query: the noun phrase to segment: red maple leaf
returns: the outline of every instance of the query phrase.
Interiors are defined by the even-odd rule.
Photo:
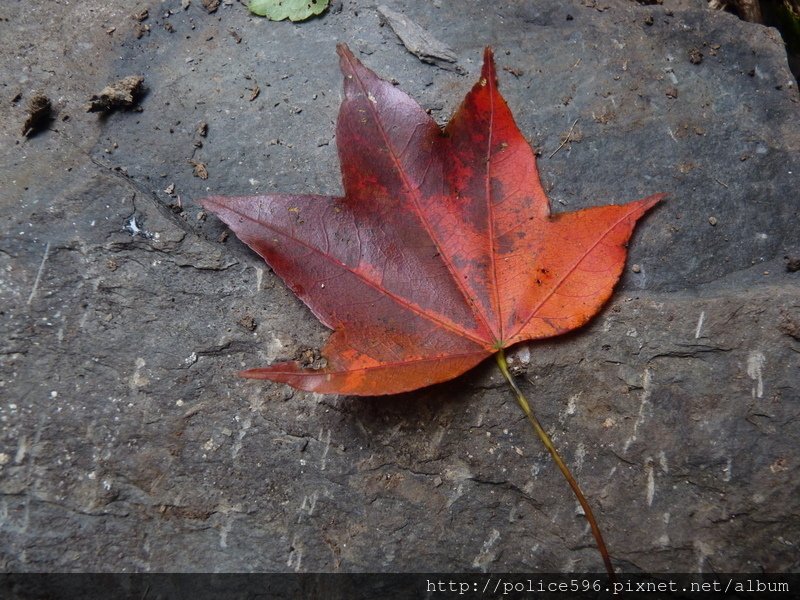
[[[344,197],[276,194],[262,196],[206,198],[202,205],[218,215],[245,243],[258,253],[333,333],[323,350],[328,366],[314,371],[292,361],[242,372],[245,377],[277,381],[314,392],[377,395],[406,391],[454,378],[493,353],[517,400],[583,507],[610,578],[615,579],[613,567],[591,507],[508,371],[503,349],[518,342],[558,335],[585,324],[607,302],[624,266],[627,243],[639,218],[665,195],[658,194],[623,205],[608,205],[552,215],[537,171],[534,153],[520,132],[499,92],[492,52],[487,47],[481,77],[443,130],[408,96],[364,67],[344,45],[337,47],[346,83],[336,131],[345,192]]]
[[[608,205],[552,215],[538,174],[535,157],[498,90],[492,51],[486,48],[481,76],[447,126],[442,130],[413,99],[363,66],[343,44],[338,47],[344,80],[344,96],[337,123],[337,139],[345,192],[343,197],[280,194],[206,198],[201,205],[218,215],[247,245],[257,252],[333,333],[323,351],[328,366],[316,371],[292,361],[241,372],[244,377],[284,382],[301,389],[324,393],[376,395],[407,391],[454,378],[500,350],[522,341],[558,335],[583,325],[605,304],[623,269],[627,244],[637,220],[663,197],[661,193],[623,205]]]

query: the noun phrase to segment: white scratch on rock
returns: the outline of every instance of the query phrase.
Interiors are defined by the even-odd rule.
[[[669,135],[673,140],[673,141],[678,142],[678,140],[673,132],[671,128],[667,127],[667,131]]]
[[[705,312],[701,311],[697,324],[695,332],[695,339],[696,339],[700,338],[705,317]]]
[[[521,345],[515,353],[515,358],[522,364],[527,366],[530,362],[531,356],[530,352],[530,348],[526,345]]]
[[[134,372],[129,379],[129,389],[134,390],[145,386],[150,383],[149,379],[141,373],[142,369],[146,365],[146,361],[142,357],[137,357],[135,361],[135,368]]]
[[[559,421],[563,423],[567,418],[575,414],[577,407],[577,403],[580,398],[581,392],[580,392],[569,397],[566,408],[560,413],[559,417]]]
[[[441,444],[444,436],[447,431],[445,427],[440,426],[437,430],[432,436],[430,440],[430,447],[439,447]]]
[[[299,572],[301,568],[302,558],[303,555],[302,548],[298,547],[297,535],[295,535],[292,541],[291,548],[287,562],[287,567],[294,568],[294,572]]]
[[[30,452],[27,453],[28,459],[26,468],[25,483],[28,492],[24,496],[24,506],[21,519],[16,523],[10,522],[7,502],[3,501],[0,507],[0,529],[6,528],[17,533],[24,533],[28,530],[31,520],[30,516],[31,512],[30,506],[32,494],[31,491],[39,487],[39,478],[37,474],[35,466],[37,450],[40,444],[42,431],[44,427],[45,415],[41,415],[38,421],[30,448]],[[24,455],[19,458],[24,460]],[[26,562],[23,558],[22,563]]]
[[[448,496],[447,506],[450,507],[464,494],[464,481],[471,480],[474,476],[467,465],[459,461],[452,467],[446,468],[442,475],[444,479],[456,487]]]
[[[763,378],[763,370],[765,363],[765,358],[764,354],[758,351],[750,351],[747,361],[747,374],[755,383],[752,389],[752,398],[762,398],[764,389]]]
[[[646,411],[652,390],[651,386],[652,382],[652,374],[649,369],[645,369],[642,379],[642,392],[638,414],[633,426],[633,430],[631,435],[626,441],[623,447],[623,451],[627,451],[631,443],[637,440],[638,429],[645,420],[646,416]]]
[[[220,547],[223,549],[227,548],[227,537],[232,528],[233,522],[232,518],[220,527]]]
[[[44,253],[35,278],[31,292],[27,301],[27,305],[31,304],[36,294],[44,269],[45,264],[49,256],[50,242],[46,242]]]
[[[667,459],[665,452],[662,449],[658,454],[658,459],[659,465],[663,473],[669,473],[669,469]]]
[[[272,334],[271,339],[267,343],[266,350],[265,354],[268,361],[270,362],[274,360],[280,356],[283,350],[284,345],[279,338]]]
[[[574,461],[575,469],[576,471],[580,471],[583,467],[586,455],[586,449],[584,443],[579,443],[576,449]]]
[[[578,564],[578,560],[573,557],[570,557],[562,568],[562,573],[571,573],[575,571]]]
[[[18,465],[22,463],[25,457],[28,450],[28,443],[27,438],[23,433],[19,439],[17,449],[14,460],[14,463]]]
[[[261,268],[257,267],[255,268],[256,274],[256,292],[259,292],[261,289],[263,278],[264,270]]]
[[[652,506],[655,492],[655,482],[653,460],[649,456],[646,460],[645,469],[647,475],[646,492],[646,500],[648,506]]]
[[[707,557],[712,556],[714,552],[713,548],[701,540],[694,540],[693,544],[697,559],[696,573],[700,573],[704,572],[704,568]]]
[[[315,508],[319,495],[317,491],[313,491],[310,495],[304,495],[301,505],[298,511],[299,512],[297,520],[298,524],[301,522],[304,514],[309,516],[313,515]]]
[[[496,529],[493,528],[488,538],[484,541],[481,552],[477,555],[472,564],[473,568],[480,568],[483,573],[487,572],[489,565],[496,559],[496,552],[494,549],[495,544],[500,538],[500,532]]]
[[[330,449],[331,441],[331,429],[326,429],[323,435],[322,429],[320,432],[320,441],[323,441],[325,445],[323,449],[320,461],[320,470],[324,471],[326,467],[326,463],[328,454]]]
[[[670,80],[673,84],[678,84],[679,81],[672,68],[666,68],[665,71]]]
[[[243,445],[243,439],[246,435],[252,424],[252,420],[250,416],[245,416],[241,421],[240,429],[238,433],[237,438],[232,446],[231,453],[232,451],[232,458],[236,458],[241,450]]]
[[[141,235],[144,237],[148,237],[147,232],[140,228],[139,224],[136,219],[136,215],[134,214],[126,221],[123,227],[123,230],[126,231],[133,237],[137,235]]]
[[[448,499],[447,504],[448,508],[454,504],[462,495],[463,497],[464,489],[464,484],[459,482],[454,491],[450,494],[448,494]]]
[[[87,308],[83,311],[79,320],[78,327],[80,329],[82,329],[85,325],[88,319],[91,310],[87,305]]]

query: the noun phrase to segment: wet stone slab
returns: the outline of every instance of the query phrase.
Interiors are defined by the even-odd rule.
[[[539,167],[555,211],[629,200],[663,190],[671,197],[644,220],[633,241],[626,274],[609,306],[581,332],[514,349],[511,366],[595,508],[616,564],[625,571],[781,571],[798,569],[800,327],[798,210],[800,127],[798,94],[777,32],[685,0],[647,6],[621,0],[603,2],[395,3],[390,6],[454,52],[456,70],[419,61],[367,1],[345,1],[305,24],[273,23],[253,17],[237,2],[208,13],[199,1],[97,3],[92,0],[42,15],[30,1],[5,11],[3,112],[0,116],[0,303],[0,539],[0,566],[7,570],[583,571],[603,568],[576,503],[490,362],[448,384],[388,399],[323,397],[235,377],[237,370],[306,354],[323,345],[328,333],[263,263],[195,202],[209,193],[341,193],[334,134],[341,85],[334,44],[346,41],[366,65],[399,84],[444,124],[473,83],[485,44],[495,48],[502,89],[523,132],[540,151]],[[84,112],[88,99],[109,84],[135,74],[145,78],[138,106],[102,115]],[[52,100],[52,123],[27,139],[20,134],[28,101],[38,91]]]

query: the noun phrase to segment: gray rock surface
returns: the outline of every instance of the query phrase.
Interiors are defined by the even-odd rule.
[[[451,383],[388,399],[321,397],[235,377],[235,372],[323,345],[327,332],[267,268],[195,202],[208,193],[303,192],[336,193],[341,190],[333,132],[341,88],[334,45],[346,41],[369,67],[398,83],[443,123],[475,81],[484,44],[495,48],[503,91],[522,130],[542,152],[539,168],[556,210],[628,200],[664,190],[671,198],[643,221],[632,244],[627,272],[608,308],[581,332],[515,349],[513,365],[535,408],[593,503],[617,566],[626,571],[783,571],[800,569],[800,420],[800,274],[786,267],[800,256],[800,104],[778,33],[686,0],[647,6],[622,0],[470,3],[398,1],[390,5],[454,50],[465,76],[421,62],[404,48],[368,1],[344,0],[320,18],[299,24],[267,22],[233,3],[208,14],[200,3],[89,0],[49,7],[27,0],[0,7],[3,33],[0,129],[0,354],[0,568],[4,570],[235,571],[600,571],[602,566],[574,498],[526,423],[491,361]],[[141,111],[85,114],[88,97],[129,74],[146,78]],[[26,140],[20,134],[27,99],[39,90],[51,98],[57,117],[48,129]],[[209,179],[195,177],[189,159],[205,165]],[[147,7],[147,20],[130,18]],[[570,140],[557,150],[574,122]]]

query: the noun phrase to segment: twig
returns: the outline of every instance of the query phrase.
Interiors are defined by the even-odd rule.
[[[572,124],[567,134],[559,146],[548,158],[551,158],[562,148],[571,140],[571,135],[574,128],[579,119],[580,118],[576,118]]]

